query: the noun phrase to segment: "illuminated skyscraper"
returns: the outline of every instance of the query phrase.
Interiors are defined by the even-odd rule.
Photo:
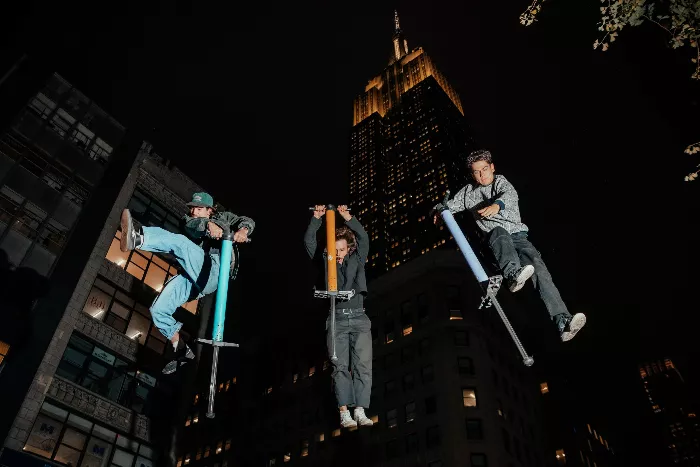
[[[350,202],[371,236],[372,248],[367,268],[369,273],[375,276],[445,243],[449,234],[433,227],[427,216],[429,209],[442,199],[447,188],[454,192],[466,183],[465,157],[474,148],[459,97],[422,48],[417,48],[410,52],[400,27],[398,15],[395,14],[392,57],[387,67],[367,84],[364,91],[354,99],[353,126],[350,139]]]

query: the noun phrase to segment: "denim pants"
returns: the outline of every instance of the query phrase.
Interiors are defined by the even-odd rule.
[[[332,378],[338,406],[354,406],[368,408],[370,404],[372,381],[372,346],[371,323],[363,309],[337,309],[335,315],[336,319],[335,350],[338,358],[335,362],[331,359],[334,368]],[[327,342],[329,356],[333,356],[331,317],[326,320]]]
[[[527,232],[519,232],[511,234],[501,227],[496,227],[488,234],[488,243],[505,278],[510,278],[522,267],[529,265],[534,266],[535,271],[532,277],[534,285],[546,307],[553,321],[557,321],[563,317],[571,316],[559,293],[545,264],[539,252],[527,238]]]
[[[182,324],[174,319],[173,315],[178,307],[192,300],[197,299],[216,291],[218,285],[219,255],[206,255],[202,248],[196,245],[184,235],[176,234],[157,227],[143,227],[144,241],[138,249],[151,252],[173,254],[184,270],[184,274],[178,275],[169,279],[153,303],[150,309],[154,323],[167,339],[171,339],[175,333],[181,329]]]

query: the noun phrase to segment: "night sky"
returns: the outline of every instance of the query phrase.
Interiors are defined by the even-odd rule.
[[[563,351],[594,389],[610,391],[609,409],[622,403],[627,389],[636,385],[634,366],[639,358],[686,355],[698,324],[696,290],[699,277],[697,236],[700,181],[686,183],[682,179],[700,160],[681,151],[700,139],[699,84],[691,82],[692,67],[685,52],[670,50],[661,31],[648,26],[625,29],[607,53],[592,50],[597,35],[598,3],[545,2],[539,22],[526,29],[517,19],[529,2],[398,2],[392,5],[339,7],[301,5],[301,1],[278,8],[259,1],[256,10],[205,10],[179,1],[177,7],[128,4],[119,12],[140,17],[87,21],[78,13],[60,22],[51,14],[17,23],[16,37],[31,51],[51,46],[58,71],[128,127],[141,129],[162,156],[168,157],[234,212],[254,217],[258,225],[241,274],[248,295],[278,293],[274,303],[307,304],[309,286],[301,241],[311,203],[347,203],[347,169],[353,97],[386,65],[390,54],[394,7],[398,12],[410,49],[422,45],[459,94],[478,146],[492,150],[497,170],[507,176],[519,191],[522,216],[572,311],[584,311],[589,317],[588,327]],[[281,312],[271,305],[259,311],[268,323]],[[546,326],[544,310],[532,319]]]

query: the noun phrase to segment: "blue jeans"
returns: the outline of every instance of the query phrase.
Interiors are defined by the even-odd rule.
[[[372,381],[372,346],[371,323],[363,309],[338,309],[335,314],[336,322],[335,345],[337,360],[332,362],[334,368],[332,375],[338,406],[354,406],[368,408],[370,404]],[[330,315],[326,321],[328,351],[331,357],[333,353]]]
[[[158,253],[168,253],[175,256],[185,273],[171,278],[167,281],[164,287],[153,303],[150,309],[154,323],[167,339],[171,339],[181,328],[183,324],[174,319],[173,315],[178,308],[189,301],[200,298],[215,291],[218,287],[219,255],[206,255],[202,248],[196,245],[184,235],[176,234],[157,227],[143,227],[144,240],[139,249],[146,251]]]

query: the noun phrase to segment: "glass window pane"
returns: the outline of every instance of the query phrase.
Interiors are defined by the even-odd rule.
[[[193,300],[182,305],[183,308],[187,310],[191,313],[195,315],[197,314],[197,312],[198,300]]]
[[[131,467],[134,459],[134,455],[120,449],[116,449],[114,456],[112,460],[113,465],[121,467]]]
[[[142,255],[138,252],[134,252],[134,253],[131,258],[131,262],[132,262],[137,265],[141,268],[145,270],[148,264],[148,259],[147,259]]]
[[[141,344],[145,343],[149,328],[151,323],[149,319],[138,313],[133,313],[127,329],[126,334],[128,338],[137,340]]]
[[[139,449],[139,454],[140,454],[145,457],[151,459],[157,459],[157,452],[153,449],[152,448],[142,444]]]
[[[40,413],[35,421],[26,444],[23,450],[45,457],[50,458],[60,435],[63,424]]]
[[[52,266],[56,259],[56,254],[50,251],[39,244],[35,244],[34,248],[31,251],[23,260],[22,267],[32,269],[41,275],[48,276]],[[61,248],[55,248],[55,245],[52,245],[52,249],[56,250]]]
[[[44,402],[41,408],[41,412],[43,412],[58,420],[62,421],[65,420],[69,413],[65,410],[46,402]]]
[[[70,347],[66,347],[62,359],[65,361],[70,363],[78,368],[82,368],[86,361],[87,357],[86,355]]]
[[[113,313],[126,320],[128,320],[131,311],[118,301],[114,301],[111,307],[110,311]]]
[[[112,447],[111,444],[98,438],[94,435],[88,443],[83,459],[80,465],[82,467],[106,467],[110,456]]]
[[[135,303],[135,300],[120,291],[116,291],[115,297],[121,302],[127,306],[128,307],[133,307]]]
[[[137,457],[135,466],[138,467],[153,467],[153,462],[150,460],[145,458],[145,457],[140,456],[138,457]]]
[[[33,241],[16,231],[11,229],[7,233],[5,238],[0,245],[0,248],[7,253],[9,263],[16,267],[20,265],[26,253],[32,242]]]
[[[56,220],[68,228],[72,227],[81,210],[81,206],[70,200],[66,193],[60,200],[58,205],[53,215]]]
[[[106,282],[96,277],[95,281],[95,285],[107,293],[111,295],[115,293],[116,289],[110,285]]]
[[[106,324],[112,327],[116,330],[122,333],[126,331],[127,324],[128,324],[127,320],[121,318],[116,315],[109,313],[106,317],[104,321]]]
[[[92,429],[93,423],[85,419],[74,414],[71,414],[68,419],[67,424],[88,432]]]
[[[112,242],[106,256],[108,260],[114,263],[118,266],[123,268],[126,265],[129,252],[122,252],[120,249],[120,244],[119,240],[115,238]]]
[[[169,264],[167,262],[157,255],[153,255],[152,260],[154,262],[163,268],[163,269],[168,270],[169,266]]]
[[[83,311],[92,317],[101,320],[105,319],[105,313],[111,303],[112,297],[96,287],[93,287],[84,306]]]
[[[61,441],[61,443],[69,446],[78,450],[82,450],[86,440],[86,435],[82,433],[71,428],[67,428],[65,432]]]
[[[166,271],[155,264],[151,263],[146,274],[144,282],[152,288],[158,292],[160,292],[162,289],[167,277]]]
[[[124,448],[131,452],[138,452],[139,443],[136,441],[121,435],[118,435],[117,440],[117,445]]]
[[[139,280],[142,280],[144,275],[144,270],[140,268],[133,263],[130,262],[127,267],[126,271],[135,277]]]
[[[81,451],[72,448],[64,444],[62,444],[59,448],[54,458],[58,462],[71,466],[75,466],[78,462],[80,457]]]

